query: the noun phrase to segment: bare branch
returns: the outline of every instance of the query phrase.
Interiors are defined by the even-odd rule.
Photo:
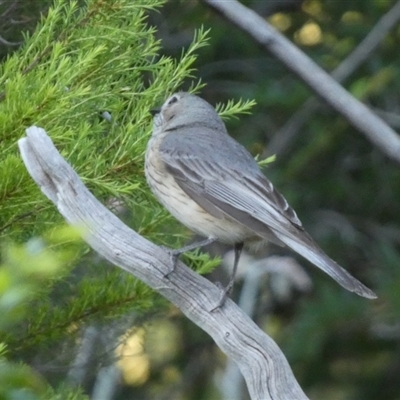
[[[31,127],[26,130],[27,137],[19,140],[19,146],[22,158],[30,174],[46,196],[53,202],[69,224],[84,228],[83,238],[92,248],[111,262],[142,280],[180,308],[185,315],[208,333],[225,353],[238,364],[245,379],[252,399],[269,400],[302,400],[307,398],[297,383],[283,354],[273,340],[258,328],[256,324],[232,301],[228,299],[223,308],[210,312],[220,300],[220,290],[210,282],[179,262],[175,271],[166,278],[170,265],[170,257],[166,251],[148,241],[122,223],[116,216],[105,207],[89,192],[70,165],[63,159],[44,130],[36,127]]]
[[[18,1],[16,0],[9,4],[8,8],[4,10],[0,16],[0,18],[4,18],[5,17],[12,11],[17,7],[18,3]],[[0,5],[2,4],[1,2]]]
[[[374,27],[364,39],[341,63],[332,73],[332,77],[339,82],[343,82],[365,61],[400,19],[400,1],[398,1],[377,23]],[[289,149],[289,145],[307,122],[312,115],[318,108],[320,104],[316,98],[309,98],[303,105],[285,124],[274,136],[270,141],[265,155],[276,154],[281,154]],[[374,110],[377,115],[391,125],[393,125],[389,120]]]
[[[374,112],[378,115],[390,125],[397,128],[398,129],[400,129],[400,115],[396,113],[390,112],[376,108],[373,108]]]
[[[22,44],[23,42],[24,41],[16,42],[12,42],[8,41],[1,36],[0,37],[0,44],[2,44],[6,46],[18,46]]]
[[[315,63],[296,46],[291,43],[288,39],[277,31],[260,16],[237,1],[232,0],[228,2],[215,0],[201,0],[206,4],[213,8],[225,18],[247,33],[257,42],[274,55],[303,80],[316,93],[349,121],[354,127],[360,131],[376,146],[387,155],[396,161],[400,163],[400,138],[390,127],[364,105],[350,94],[327,73]]]
[[[274,273],[284,279],[285,283],[282,285],[282,279],[280,279],[280,296],[285,296],[287,301],[288,290],[294,287],[303,291],[309,290],[312,284],[311,280],[297,261],[291,257],[283,256],[271,256],[260,259],[255,259],[247,253],[243,252],[239,261],[238,276],[241,273],[244,281],[238,303],[241,309],[248,315],[252,317],[254,313],[260,287],[263,281],[262,276],[268,274]],[[233,361],[228,360],[224,373],[220,387],[222,398],[226,400],[238,400],[242,398],[244,383],[243,379],[237,366]],[[234,261],[234,254],[232,250],[224,255],[223,262],[224,266],[231,268]]]
[[[269,16],[275,13],[281,12],[296,11],[300,9],[303,2],[303,0],[279,0],[257,1],[258,0],[251,2],[250,7],[256,12],[264,17]]]
[[[400,18],[400,1],[399,1],[385,14],[384,14],[363,40],[341,63],[332,73],[332,77],[339,82],[343,81],[347,78],[365,61],[366,61],[371,54],[386,36],[389,31],[396,26]]]

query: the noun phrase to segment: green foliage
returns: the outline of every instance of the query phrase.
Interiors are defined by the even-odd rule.
[[[48,387],[43,397],[44,399],[51,400],[89,400],[89,396],[85,395],[80,387],[72,388],[66,385],[61,385],[55,389],[50,387]]]
[[[322,282],[318,282],[317,293],[316,299],[312,299],[303,301],[295,319],[288,329],[287,336],[287,340],[284,345],[285,353],[291,361],[300,363],[304,356],[311,362],[320,357],[325,351],[326,342],[336,335],[345,335],[349,332],[361,329],[367,322],[365,314],[368,304],[361,299],[357,298],[353,299],[351,294],[344,292],[337,288],[328,286]],[[297,345],[299,341],[304,344],[301,348]]]
[[[120,201],[128,208],[127,221],[142,235],[170,247],[179,247],[189,232],[172,219],[148,191],[143,172],[143,154],[151,129],[149,109],[183,86],[195,91],[202,87],[202,96],[214,104],[226,104],[226,99],[237,98],[219,109],[231,133],[254,154],[266,154],[268,142],[312,94],[308,88],[247,36],[196,1],[169,1],[158,12],[161,1],[96,1],[84,2],[56,1],[50,14],[44,12],[49,1],[19,1],[12,17],[0,7],[0,37],[17,43],[22,37],[13,21],[22,21],[21,15],[44,15],[35,32],[31,20],[22,25],[30,30],[23,46],[0,66],[0,230],[4,260],[12,257],[25,263],[31,237],[41,237],[46,255],[62,259],[54,277],[40,275],[41,286],[33,290],[40,277],[34,274],[32,281],[22,278],[24,271],[13,274],[11,266],[1,270],[0,285],[15,284],[15,306],[9,308],[8,333],[2,336],[7,345],[7,362],[10,368],[21,366],[12,359],[30,361],[38,356],[44,365],[53,361],[57,368],[71,362],[82,330],[89,324],[96,326],[107,324],[105,331],[114,330],[116,319],[138,324],[150,313],[167,313],[180,333],[181,355],[159,367],[144,386],[129,390],[138,399],[154,398],[154,389],[173,398],[211,398],[203,391],[215,378],[215,369],[209,366],[222,364],[209,338],[174,312],[168,313],[166,306],[154,293],[132,277],[98,259],[80,244],[51,239],[61,218],[53,205],[48,203],[26,173],[15,144],[30,124],[42,125],[94,194],[105,202]],[[400,205],[400,171],[341,117],[322,104],[273,162],[262,160],[259,165],[270,164],[266,173],[296,210],[307,229],[331,256],[377,291],[380,300],[370,303],[342,291],[335,283],[310,269],[315,287],[313,293],[276,307],[264,299],[273,297],[269,287],[262,287],[257,317],[277,320],[276,339],[289,358],[298,379],[310,398],[337,399],[394,400],[399,398],[398,362],[399,282],[400,246],[398,220]],[[395,2],[382,0],[341,2],[329,0],[311,0],[287,2],[260,2],[244,1],[271,22],[326,70],[331,71],[360,43]],[[395,27],[344,84],[352,94],[389,117],[398,129],[400,79],[399,30]],[[50,391],[45,381],[23,365],[24,384],[33,394],[47,399],[82,398],[69,388],[58,387],[66,372],[60,372],[61,377],[46,371],[43,375],[57,388]],[[210,271],[218,261],[195,251],[184,258],[201,273]],[[304,29],[311,25],[318,40],[304,41]],[[100,115],[106,110],[113,116],[109,122]],[[66,349],[67,359],[57,358],[61,348]],[[193,40],[189,32],[203,25]],[[233,113],[241,113],[240,120],[231,118]],[[63,253],[72,260],[64,265]]]
[[[42,378],[27,366],[14,363],[6,362],[0,355],[0,398],[5,399],[16,399],[39,400],[45,394],[46,386]]]
[[[191,252],[185,253],[185,259],[187,259],[193,267],[198,273],[203,275],[212,272],[216,267],[220,265],[221,261],[220,257],[215,257],[211,260],[208,254],[201,252],[201,250],[196,250]]]
[[[26,400],[88,400],[89,398],[83,394],[81,388],[73,388],[66,386],[62,386],[55,389],[46,384],[42,377],[32,369],[25,365],[18,363],[7,362],[0,354],[0,398],[6,400],[13,400],[17,399]]]
[[[382,271],[375,273],[375,278],[381,289],[381,296],[385,301],[385,306],[381,313],[380,317],[389,324],[393,324],[400,319],[400,297],[398,294],[398,289],[400,286],[400,271],[399,267],[400,263],[400,252],[393,244],[388,241],[381,241],[373,251],[371,255],[377,264],[385,265],[386,268]]]
[[[259,157],[256,157],[257,162],[260,167],[264,167],[276,161],[276,155],[273,155],[261,160],[259,160]]]
[[[32,312],[32,304],[46,294],[56,281],[65,275],[66,266],[74,260],[76,253],[65,247],[65,241],[68,240],[71,246],[78,238],[78,232],[72,228],[67,228],[58,231],[56,235],[51,235],[50,246],[46,245],[44,241],[38,238],[32,239],[25,245],[16,245],[8,243],[3,249],[3,259],[0,265],[0,332],[0,399],[14,399],[19,398],[34,400],[44,398],[52,399],[57,397],[50,395],[50,390],[44,379],[32,369],[26,365],[8,360],[9,352],[15,352],[17,347],[21,347],[16,336],[16,332],[29,321],[42,321],[36,312]],[[84,397],[77,392],[70,399],[83,399]],[[64,244],[63,249],[54,250],[53,245]],[[48,333],[47,340],[52,336]],[[72,396],[71,388],[69,392]]]
[[[397,73],[395,68],[390,67],[380,69],[373,77],[365,77],[361,78],[354,82],[351,88],[351,93],[357,98],[365,100],[369,97],[375,94],[378,94],[386,87],[395,79]]]
[[[17,152],[16,142],[23,134],[26,127],[35,124],[46,128],[56,145],[97,197],[105,199],[111,196],[123,197],[128,205],[140,203],[143,207],[148,200],[148,190],[144,190],[143,155],[151,126],[151,118],[148,109],[179,87],[183,79],[191,76],[196,51],[206,43],[206,31],[199,29],[187,51],[183,52],[179,60],[158,56],[159,43],[154,36],[155,30],[146,23],[146,10],[161,5],[161,1],[148,0],[139,2],[123,1],[93,1],[81,9],[76,1],[57,1],[40,23],[31,37],[27,37],[23,46],[0,66],[0,129],[1,135],[0,166],[1,236],[16,239],[25,239],[42,230],[45,225],[61,220],[58,214],[37,189],[24,168]],[[100,113],[106,110],[112,114],[112,123],[101,118]]]
[[[62,219],[53,204],[49,203],[28,175],[18,153],[17,142],[29,125],[44,127],[62,154],[72,165],[95,196],[106,202],[119,202],[128,212],[129,223],[140,233],[152,239],[176,247],[183,239],[186,232],[180,228],[173,234],[173,219],[150,194],[144,179],[143,156],[151,129],[150,109],[180,87],[184,80],[193,80],[193,65],[198,51],[207,44],[208,30],[201,28],[196,31],[190,44],[176,59],[159,55],[160,43],[155,36],[156,30],[147,23],[148,12],[160,6],[164,1],[150,0],[135,2],[128,0],[89,0],[83,4],[76,1],[56,0],[31,34],[26,33],[23,45],[0,65],[0,238],[3,242],[0,275],[0,337],[4,344],[0,367],[0,397],[9,398],[84,399],[82,393],[65,386],[50,390],[46,381],[27,366],[13,362],[39,354],[50,362],[59,355],[61,343],[74,349],[76,339],[88,324],[101,325],[130,314],[137,318],[166,307],[159,296],[135,278],[101,260],[87,250],[77,238],[82,232],[68,228],[59,228]],[[210,272],[220,261],[196,252],[186,257],[202,273]],[[223,117],[232,117],[238,113],[247,113],[255,102],[239,100],[220,107]],[[203,85],[197,80],[190,82],[190,91],[198,91]],[[70,351],[63,355],[70,363],[74,352]],[[104,111],[111,115],[111,120],[104,117]]]
[[[230,100],[224,104],[219,103],[216,105],[216,109],[219,114],[221,118],[227,120],[233,117],[237,119],[239,114],[248,114],[252,112],[250,111],[256,104],[255,100],[245,100],[239,99],[238,101]]]

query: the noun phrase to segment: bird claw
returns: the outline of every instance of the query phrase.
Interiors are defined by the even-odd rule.
[[[210,244],[214,242],[216,239],[211,237],[204,240],[197,242],[192,243],[179,249],[172,249],[165,246],[160,246],[161,248],[167,252],[170,256],[171,262],[171,266],[170,271],[167,272],[164,276],[164,278],[168,278],[169,275],[175,271],[178,259],[180,255],[188,251],[190,251]]]
[[[239,243],[237,244],[236,244],[234,249],[235,253],[234,265],[233,270],[228,283],[226,287],[224,288],[219,282],[215,285],[222,291],[222,295],[218,303],[211,311],[212,312],[220,308],[222,308],[228,298],[229,298],[234,286],[237,269],[240,256],[243,247],[243,243]]]
[[[164,246],[161,246],[168,254],[170,257],[170,267],[169,271],[165,274],[164,274],[163,278],[168,279],[169,276],[175,271],[178,259],[179,259],[179,256],[183,253],[179,250],[175,250]]]
[[[225,288],[220,282],[215,282],[215,284],[220,291],[221,292],[221,296],[216,306],[209,311],[213,312],[223,307],[226,301],[230,296],[232,292],[233,287],[233,283],[231,280]]]

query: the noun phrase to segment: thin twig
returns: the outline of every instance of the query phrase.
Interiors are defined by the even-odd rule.
[[[0,16],[0,18],[2,18],[6,17],[9,13],[15,9],[18,3],[18,1],[13,1],[15,2],[12,2],[9,6]]]
[[[22,44],[24,42],[22,41],[16,42],[12,42],[8,41],[1,36],[0,37],[0,43],[5,45],[6,46],[18,46]]]

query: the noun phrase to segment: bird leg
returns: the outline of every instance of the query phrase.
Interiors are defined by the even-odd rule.
[[[216,241],[216,239],[211,237],[197,242],[195,242],[178,249],[175,249],[163,248],[167,251],[170,256],[171,264],[171,268],[164,277],[167,278],[170,274],[174,272],[176,267],[177,261],[181,254],[210,244]]]
[[[217,306],[210,311],[215,311],[216,309],[221,308],[224,304],[226,300],[230,295],[232,291],[235,281],[239,260],[243,249],[244,243],[242,242],[243,243],[239,243],[235,244],[234,249],[234,263],[232,273],[230,277],[229,281],[227,285],[223,290],[222,288],[222,296]]]

